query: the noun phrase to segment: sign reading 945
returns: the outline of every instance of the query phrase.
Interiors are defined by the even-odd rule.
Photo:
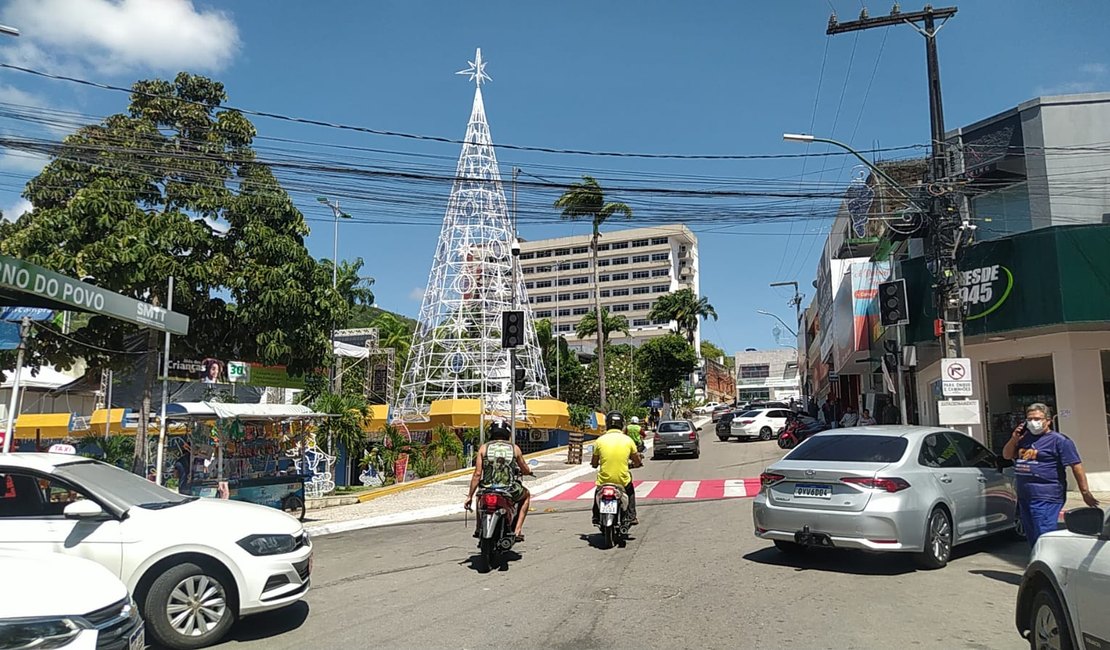
[[[1014,284],[1013,274],[1006,266],[995,264],[962,271],[960,275],[960,297],[967,309],[966,320],[973,320],[985,317],[1000,308],[1010,295]]]

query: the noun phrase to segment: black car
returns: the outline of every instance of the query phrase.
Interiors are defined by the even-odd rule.
[[[720,416],[716,423],[715,430],[718,432],[726,432],[730,431],[732,421],[735,415],[742,411],[734,410],[730,410],[720,415]]]

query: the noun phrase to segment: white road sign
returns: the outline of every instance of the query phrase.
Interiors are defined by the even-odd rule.
[[[938,412],[938,422],[942,425],[977,425],[981,423],[979,400],[942,400],[937,402]]]
[[[946,397],[967,397],[973,394],[971,363],[970,358],[946,358],[941,360],[942,393]]]

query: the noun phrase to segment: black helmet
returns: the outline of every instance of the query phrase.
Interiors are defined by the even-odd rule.
[[[616,429],[620,430],[624,428],[625,424],[623,415],[618,411],[610,411],[605,418],[606,429]]]
[[[488,430],[490,440],[510,440],[511,436],[511,428],[502,420],[497,419],[490,423]]]

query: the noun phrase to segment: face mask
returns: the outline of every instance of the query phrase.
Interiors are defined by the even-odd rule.
[[[1045,431],[1045,424],[1043,420],[1028,420],[1026,424],[1027,429],[1034,435],[1042,435]]]

